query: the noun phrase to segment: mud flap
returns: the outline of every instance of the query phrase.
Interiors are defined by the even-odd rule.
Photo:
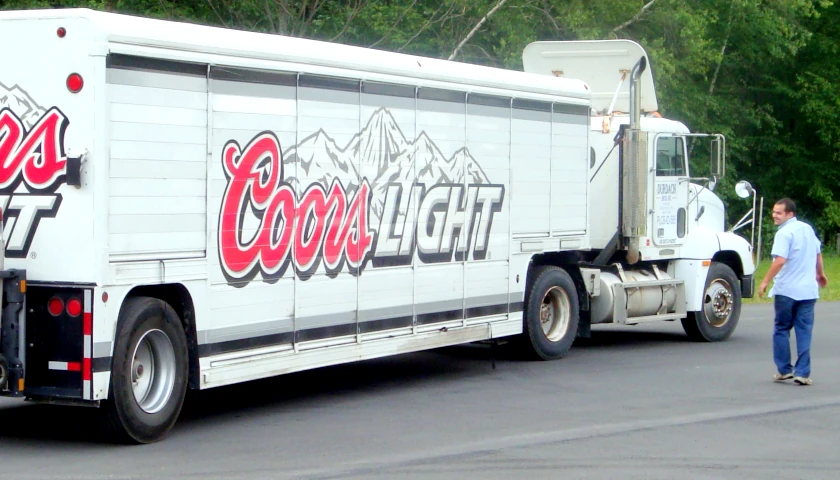
[[[9,396],[22,396],[24,385],[24,362],[22,346],[24,341],[25,314],[26,270],[2,270],[0,274],[0,279],[2,283],[2,317],[0,317],[0,371],[0,377],[5,378],[0,385],[0,395]]]

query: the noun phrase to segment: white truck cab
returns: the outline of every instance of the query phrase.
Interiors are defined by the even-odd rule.
[[[601,279],[600,295],[592,297],[591,323],[614,321],[630,323],[680,318],[690,336],[706,340],[727,338],[733,332],[739,314],[741,298],[753,296],[755,268],[751,244],[742,237],[726,229],[724,204],[713,192],[716,182],[725,175],[725,138],[718,134],[696,134],[680,121],[663,118],[659,111],[652,71],[649,67],[647,54],[641,46],[631,40],[534,42],[523,51],[524,71],[542,75],[585,80],[591,92],[590,151],[590,231],[592,248],[599,252],[595,260]],[[706,151],[711,153],[709,178],[691,177],[689,157],[690,141],[707,140]],[[624,307],[635,291],[644,297],[645,281],[656,293],[633,321],[632,309]],[[601,269],[610,264],[613,273]],[[669,282],[673,289],[662,287]]]

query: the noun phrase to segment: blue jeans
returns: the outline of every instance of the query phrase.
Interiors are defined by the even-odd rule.
[[[814,319],[814,308],[816,299],[798,301],[786,296],[776,295],[774,299],[775,313],[775,329],[773,339],[773,347],[774,359],[778,372],[784,374],[793,372],[796,377],[810,377],[810,349]],[[797,353],[797,360],[794,368],[791,365],[790,334],[791,327],[795,330]]]

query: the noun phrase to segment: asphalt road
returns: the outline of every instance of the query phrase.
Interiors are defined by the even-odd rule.
[[[165,441],[153,445],[130,447],[103,444],[91,432],[92,410],[28,405],[16,400],[0,399],[0,479],[218,479],[331,478],[486,479],[518,478],[693,479],[834,479],[840,476],[840,348],[840,303],[818,303],[813,355],[812,387],[774,383],[771,351],[772,307],[746,306],[737,332],[727,343],[699,344],[687,341],[679,323],[595,328],[592,339],[577,344],[566,358],[552,362],[521,362],[496,351],[495,371],[489,346],[464,346],[313,371],[189,395],[182,419]]]

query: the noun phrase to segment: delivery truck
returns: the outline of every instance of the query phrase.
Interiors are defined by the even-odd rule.
[[[535,42],[523,51],[523,72],[323,42],[79,9],[0,11],[0,41],[8,46],[0,70],[0,206],[2,213],[2,325],[0,341],[0,394],[41,403],[94,407],[118,438],[133,444],[163,440],[177,420],[187,389],[206,389],[320,367],[473,342],[505,342],[536,359],[559,359],[594,325],[681,321],[687,335],[701,341],[725,341],[737,326],[742,299],[752,295],[754,266],[750,242],[726,229],[723,203],[712,191],[725,172],[725,138],[691,132],[684,124],[660,116],[646,51],[633,41]],[[709,174],[700,179],[689,175],[689,143],[705,141]]]

